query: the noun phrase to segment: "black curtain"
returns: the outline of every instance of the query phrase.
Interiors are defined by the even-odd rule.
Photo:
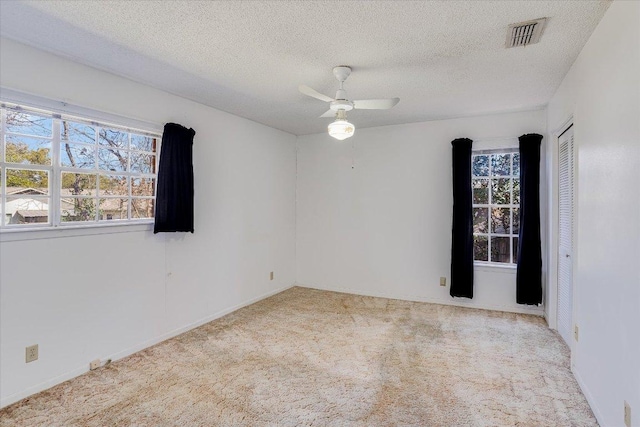
[[[193,139],[196,132],[192,129],[188,129],[181,125],[173,123],[167,123],[164,127],[157,180],[156,207],[154,233],[163,232],[194,232],[194,183],[192,158],[193,154]]]
[[[519,137],[520,165],[520,227],[518,243],[517,276],[517,290],[516,301],[520,304],[536,305],[542,303],[542,266],[540,228],[540,202],[539,198],[540,178],[540,150],[542,135],[536,134],[526,134]]]
[[[472,139],[460,138],[452,141],[453,197],[453,216],[451,262],[451,277],[450,296],[473,298],[473,230],[472,207],[471,166],[471,159]]]

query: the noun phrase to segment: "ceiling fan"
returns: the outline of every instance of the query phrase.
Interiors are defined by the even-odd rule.
[[[317,91],[308,86],[304,85],[299,85],[299,91],[304,94],[320,100],[329,103],[330,109],[319,117],[335,117],[336,120],[328,126],[329,135],[339,140],[343,140],[352,136],[355,130],[355,126],[346,120],[346,112],[355,109],[389,109],[395,106],[399,102],[399,98],[356,100],[349,100],[346,90],[344,88],[344,83],[351,73],[351,68],[347,66],[338,66],[333,68],[333,74],[339,82],[340,86],[336,93],[335,98],[332,98]]]

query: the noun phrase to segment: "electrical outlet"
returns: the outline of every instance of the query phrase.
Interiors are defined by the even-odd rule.
[[[630,427],[632,426],[631,421],[631,410],[630,406],[628,402],[624,401],[624,422],[626,426],[626,427]]]
[[[579,340],[579,329],[577,325],[574,325],[574,338],[576,342]]]
[[[90,362],[90,370],[94,370],[99,368],[101,366],[101,362],[100,359],[96,359]]]
[[[272,272],[274,271],[270,272],[270,280],[274,280],[274,272]]]
[[[446,286],[446,277],[440,277],[440,286]]]
[[[38,359],[38,345],[37,344],[30,346],[26,347],[26,351],[25,358],[26,363],[29,363]]]

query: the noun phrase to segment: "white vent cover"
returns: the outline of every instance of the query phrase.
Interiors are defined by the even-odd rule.
[[[528,45],[538,43],[540,39],[546,23],[547,18],[541,18],[535,20],[517,23],[509,25],[506,38],[506,48],[509,48]]]

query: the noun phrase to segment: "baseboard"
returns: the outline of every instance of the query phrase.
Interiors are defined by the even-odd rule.
[[[88,367],[84,367],[74,369],[70,371],[46,381],[9,396],[8,396],[0,401],[0,409],[12,404],[32,395],[50,388],[61,383],[81,375],[89,371]]]
[[[571,370],[577,382],[591,409],[595,416],[597,421],[600,426],[605,426],[604,420],[599,410],[591,393],[583,381],[580,375],[576,370],[572,368]]]
[[[309,285],[296,283],[296,286],[351,294],[401,300],[454,306],[486,310],[507,312],[540,316],[544,316],[544,311],[542,307],[516,307],[499,305],[481,304],[460,299],[455,298],[449,299],[431,298],[427,298],[414,295],[391,293],[362,291],[344,287],[324,287],[316,285]]]
[[[113,361],[121,359],[142,350],[162,342],[205,324],[247,306],[296,286],[293,284],[270,291],[231,307],[224,309],[197,321],[164,334],[154,339],[148,341],[141,344],[109,356],[102,358],[105,359],[110,359]]]
[[[116,353],[102,357],[101,360],[106,360],[110,359],[114,361],[118,360],[172,338],[244,307],[284,291],[297,285],[293,284],[270,291],[231,307],[224,309],[190,324],[171,331],[137,345]],[[14,394],[0,400],[0,409],[32,395],[48,389],[66,381],[81,375],[89,371],[87,365],[77,368],[63,374]]]

